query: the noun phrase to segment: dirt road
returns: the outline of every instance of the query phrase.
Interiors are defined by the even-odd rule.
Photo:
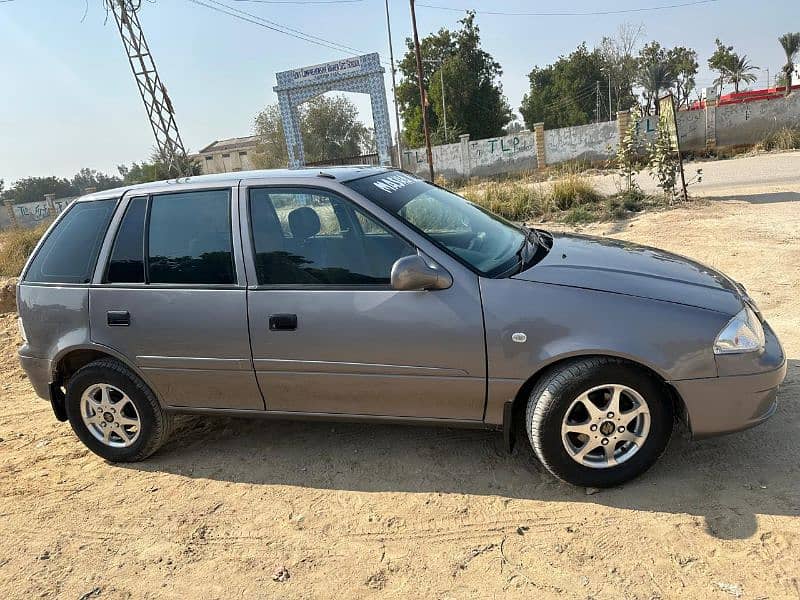
[[[694,196],[720,200],[736,200],[743,199],[755,203],[763,203],[779,201],[800,201],[800,151],[769,153],[724,160],[686,162],[685,169],[687,181],[695,176],[697,169],[703,169],[702,181],[690,187],[690,193]],[[610,174],[597,176],[592,178],[603,193],[611,194],[618,190],[619,177]],[[637,176],[637,182],[647,193],[654,194],[660,193],[654,180],[645,170]]]
[[[781,337],[791,362],[779,412],[768,424],[742,434],[695,444],[676,434],[663,458],[647,475],[623,487],[594,494],[553,481],[523,447],[510,457],[503,453],[500,435],[484,432],[405,427],[201,420],[189,421],[176,438],[147,462],[128,466],[109,465],[83,449],[66,425],[55,423],[48,406],[35,398],[15,361],[16,328],[13,315],[0,316],[0,598],[413,598],[478,598],[501,597],[605,599],[698,598],[800,598],[800,280],[800,203],[717,202],[685,209],[643,215],[632,221],[592,226],[588,231],[652,244],[692,256],[720,268],[746,284]],[[289,578],[278,582],[272,577],[285,566]]]

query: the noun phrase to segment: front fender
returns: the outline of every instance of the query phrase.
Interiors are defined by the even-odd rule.
[[[487,422],[502,423],[503,403],[514,399],[526,381],[553,363],[576,356],[602,355],[623,358],[647,367],[666,380],[717,377],[717,367],[713,351],[713,340],[730,317],[714,311],[668,302],[566,286],[527,282],[514,279],[480,279],[485,322],[488,375]],[[526,342],[515,342],[512,335],[525,334]]]

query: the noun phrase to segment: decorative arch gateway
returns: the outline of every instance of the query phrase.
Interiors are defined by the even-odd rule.
[[[370,96],[376,142],[380,165],[391,165],[390,147],[391,139],[389,115],[384,84],[384,69],[380,64],[379,53],[370,53],[327,63],[276,73],[277,84],[273,89],[277,92],[289,157],[289,168],[296,168],[305,164],[304,149],[300,126],[298,107],[306,101],[330,91],[338,91],[364,93]]]

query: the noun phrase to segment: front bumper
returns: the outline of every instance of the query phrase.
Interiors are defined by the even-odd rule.
[[[52,381],[52,375],[51,360],[28,356],[23,354],[19,354],[20,363],[37,395],[46,400],[50,401],[51,397],[50,390],[50,384]]]
[[[783,382],[787,371],[787,362],[779,341],[769,326],[765,324],[766,347],[759,355],[732,355],[728,357],[718,357],[720,377],[674,381],[670,382],[683,400],[693,438],[700,439],[740,431],[760,424],[773,415],[777,409],[778,386]],[[749,361],[755,373],[734,375],[730,372],[746,367],[743,361]]]

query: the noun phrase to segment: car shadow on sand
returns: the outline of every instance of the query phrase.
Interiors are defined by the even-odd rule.
[[[623,486],[588,495],[586,490],[556,481],[533,456],[526,439],[520,440],[513,454],[506,454],[500,432],[425,427],[219,418],[186,418],[168,444],[147,461],[123,466],[142,471],[171,473],[193,478],[259,485],[283,485],[332,490],[483,495],[554,502],[589,503],[627,510],[686,514],[704,517],[707,533],[721,539],[744,539],[756,534],[758,515],[800,516],[800,447],[795,436],[800,424],[800,360],[791,360],[778,411],[770,421],[754,429],[734,435],[698,442],[690,441],[685,431],[677,430],[664,456],[647,474]]]

